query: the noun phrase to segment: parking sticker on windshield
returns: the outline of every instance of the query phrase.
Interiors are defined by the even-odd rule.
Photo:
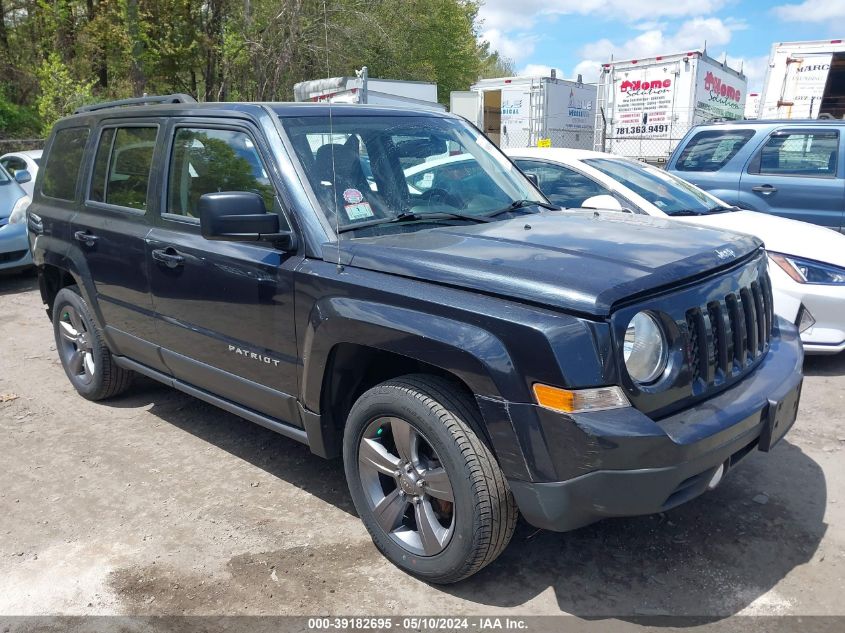
[[[346,203],[351,205],[355,205],[362,202],[364,198],[363,194],[357,189],[353,188],[349,188],[344,190],[343,194],[343,198]]]
[[[352,221],[372,218],[374,214],[370,205],[368,202],[360,202],[356,204],[348,204],[344,206],[347,217]]]

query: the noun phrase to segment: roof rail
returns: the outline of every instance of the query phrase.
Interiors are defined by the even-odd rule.
[[[105,102],[83,106],[74,110],[74,114],[96,111],[109,108],[125,106],[149,104],[167,104],[190,103],[196,103],[196,99],[189,95],[180,93],[165,95],[156,95],[125,99]]]

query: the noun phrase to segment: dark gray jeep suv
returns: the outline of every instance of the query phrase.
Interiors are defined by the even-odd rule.
[[[795,420],[801,384],[802,351],[794,326],[774,317],[765,253],[755,238],[615,213],[556,209],[487,138],[457,116],[423,110],[316,104],[199,103],[180,95],[90,106],[57,123],[46,146],[44,169],[27,217],[32,250],[62,364],[77,392],[92,400],[114,397],[128,387],[134,373],[148,376],[308,445],[320,457],[343,457],[352,500],[378,548],[396,565],[431,582],[449,583],[469,576],[497,557],[512,536],[518,512],[541,529],[569,530],[606,517],[662,512],[713,488],[749,451],[769,451]],[[426,161],[444,166],[429,178],[415,168]]]

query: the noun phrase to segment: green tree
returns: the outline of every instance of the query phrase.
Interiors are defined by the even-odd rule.
[[[32,137],[41,134],[42,126],[41,120],[34,108],[27,106],[19,105],[9,101],[5,95],[0,94],[0,135],[5,136],[12,136],[17,138],[28,137]]]
[[[21,107],[21,117],[37,108],[46,126],[82,103],[96,99],[115,99],[149,93],[187,92],[201,100],[291,100],[295,82],[327,76],[349,75],[366,64],[372,77],[438,82],[440,102],[446,103],[451,90],[465,89],[480,77],[513,74],[513,65],[479,40],[477,0],[0,0],[0,92],[9,106]],[[13,127],[25,126],[12,109],[0,107],[0,134],[15,135]]]
[[[73,78],[68,67],[62,60],[58,53],[54,52],[44,61],[37,71],[37,75],[40,82],[41,90],[37,100],[37,109],[44,126],[43,131],[46,135],[55,121],[62,117],[72,113],[74,109],[94,100],[92,89],[97,80],[78,81]]]

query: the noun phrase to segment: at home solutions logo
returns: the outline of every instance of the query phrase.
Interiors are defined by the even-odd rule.
[[[743,93],[738,89],[729,85],[709,70],[705,77],[704,83],[705,90],[710,93],[710,100],[725,103],[731,101],[735,103],[739,103]]]
[[[672,79],[665,79],[661,80],[626,80],[621,83],[620,88],[621,92],[629,94],[659,94],[667,91],[671,86]]]

